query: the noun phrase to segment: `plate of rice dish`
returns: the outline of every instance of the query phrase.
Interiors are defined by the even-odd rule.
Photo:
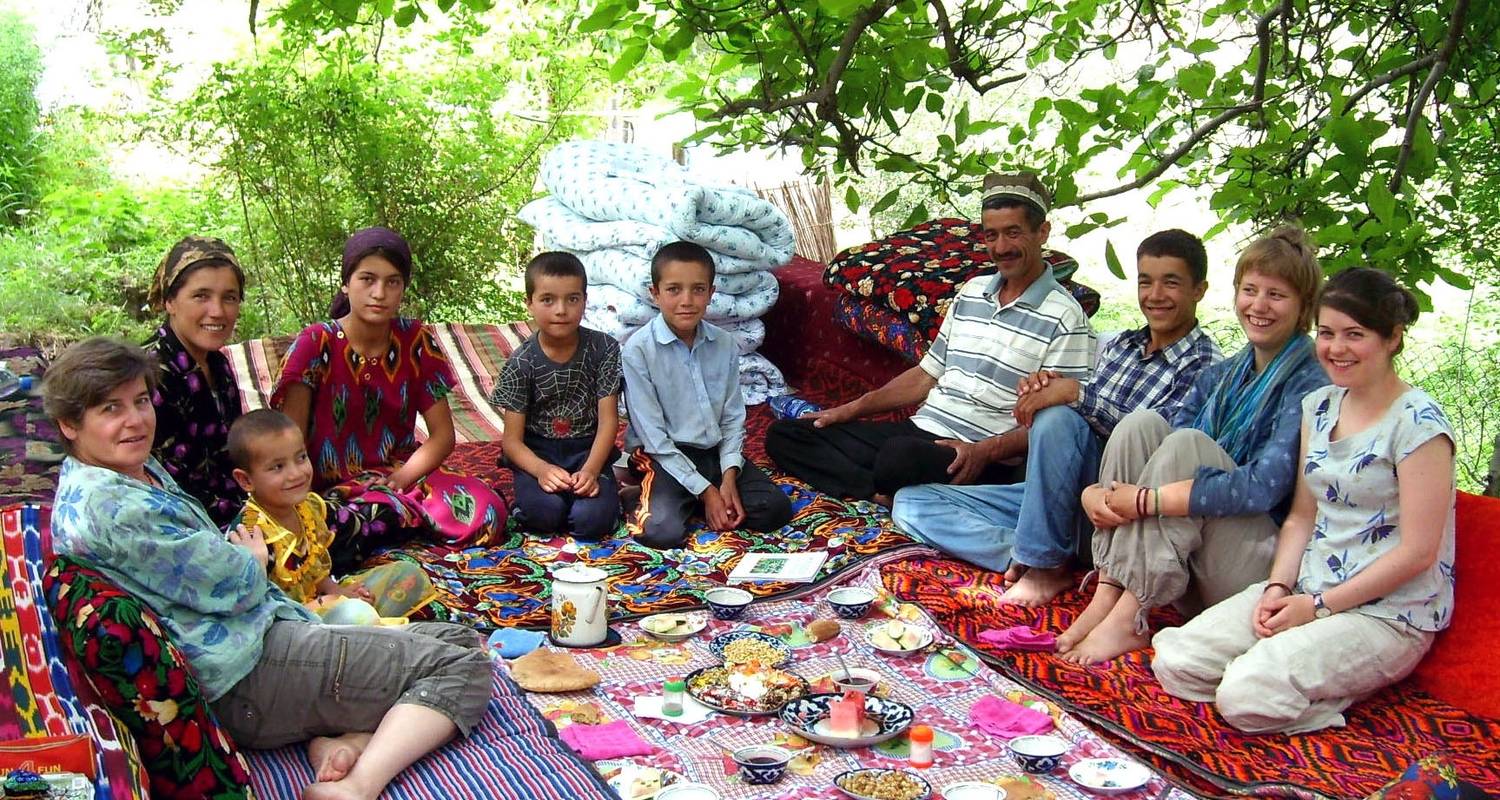
[[[783,670],[752,664],[728,664],[696,670],[686,677],[686,689],[689,695],[707,707],[725,713],[742,716],[774,715],[788,702],[805,696],[809,692],[808,683],[802,678]]]
[[[716,636],[710,643],[709,648],[711,654],[726,664],[748,664],[753,663],[771,667],[780,667],[791,659],[791,648],[778,638],[758,631],[746,630],[738,630]]]
[[[843,793],[856,800],[924,800],[931,795],[931,787],[926,780],[910,771],[875,768],[849,770],[835,777],[834,783]]]

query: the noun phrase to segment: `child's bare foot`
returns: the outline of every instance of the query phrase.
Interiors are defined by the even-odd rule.
[[[303,789],[302,800],[374,800],[375,795],[368,795],[352,785],[346,779],[335,782],[327,782],[311,784]]]
[[[1150,643],[1150,633],[1136,633],[1135,620],[1141,609],[1141,604],[1132,593],[1123,593],[1106,616],[1094,627],[1082,641],[1076,643],[1063,658],[1071,663],[1089,665],[1110,661],[1126,653],[1148,647]],[[1101,585],[1101,589],[1110,588]]]
[[[1051,568],[1030,567],[1013,583],[1001,597],[1001,602],[1026,607],[1040,607],[1050,602],[1071,585],[1071,574],[1067,567]]]
[[[347,733],[337,737],[316,737],[308,742],[308,757],[315,771],[315,780],[319,782],[341,781],[352,770],[358,758],[370,740],[372,734],[364,733]]]
[[[1123,590],[1114,585],[1101,582],[1097,584],[1095,593],[1089,604],[1076,620],[1057,639],[1057,652],[1061,655],[1070,651],[1087,637],[1098,624],[1104,620],[1120,599]]]
[[[1027,565],[1012,561],[1004,574],[1003,582],[1008,588],[1019,581],[1029,568]]]
[[[878,493],[871,496],[871,502],[884,507],[888,509],[891,508],[893,501],[891,495],[880,493]]]

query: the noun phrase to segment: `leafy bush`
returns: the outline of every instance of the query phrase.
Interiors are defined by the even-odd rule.
[[[37,200],[39,177],[38,152],[38,131],[39,111],[35,93],[42,69],[40,52],[35,42],[32,29],[14,12],[0,13],[0,224],[16,224]]]

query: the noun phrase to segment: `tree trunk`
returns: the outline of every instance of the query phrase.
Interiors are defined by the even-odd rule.
[[[1485,489],[1485,496],[1500,497],[1500,435],[1497,435]]]

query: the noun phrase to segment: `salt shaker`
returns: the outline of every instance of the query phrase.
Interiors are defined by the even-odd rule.
[[[671,678],[664,683],[664,692],[662,708],[662,713],[667,716],[672,717],[682,716],[684,709],[684,699],[685,684],[681,678]]]

